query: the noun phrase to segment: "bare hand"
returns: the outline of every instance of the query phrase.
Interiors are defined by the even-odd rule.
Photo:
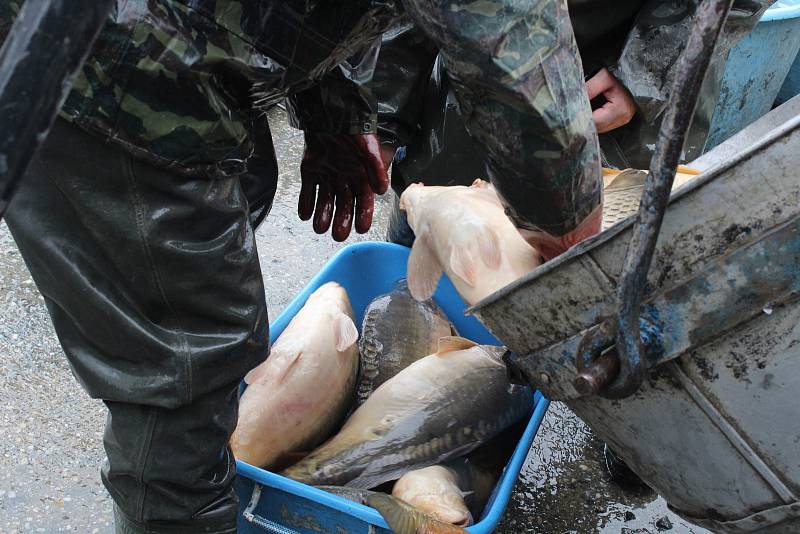
[[[605,133],[625,125],[632,119],[636,111],[635,103],[626,89],[607,69],[603,68],[585,84],[590,101],[602,94],[606,101],[603,106],[593,111],[592,117],[596,125],[598,133]]]
[[[541,254],[546,262],[560,255],[573,246],[590,237],[597,234],[601,231],[602,221],[602,207],[598,207],[583,221],[575,229],[563,236],[555,236],[542,231],[537,231],[522,229],[518,229],[519,232],[526,241]]]

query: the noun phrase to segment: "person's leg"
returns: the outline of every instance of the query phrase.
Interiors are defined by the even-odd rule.
[[[237,505],[232,487],[235,465],[227,443],[237,421],[237,387],[242,376],[265,358],[268,350],[268,325],[263,285],[246,198],[237,177],[205,179],[176,175],[135,160],[119,148],[101,142],[72,125],[59,121],[36,157],[8,211],[7,222],[46,304],[73,372],[92,397],[104,399],[109,409],[105,440],[108,460],[101,475],[118,508],[119,532],[235,532]]]

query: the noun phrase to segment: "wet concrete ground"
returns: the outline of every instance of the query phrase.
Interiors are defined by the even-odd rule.
[[[98,478],[104,456],[101,439],[105,415],[103,403],[88,398],[70,372],[41,299],[5,226],[0,224],[0,534],[39,532],[113,533],[110,500]],[[550,409],[527,460],[506,515],[498,531],[503,534],[534,533],[706,533],[703,529],[689,525],[667,510],[664,502],[650,491],[624,491],[610,480],[603,466],[602,445],[586,426],[562,405],[555,403]],[[271,316],[275,316],[340,246],[326,236],[316,236],[308,225],[297,220],[295,205],[299,188],[298,168],[302,147],[302,134],[288,127],[279,109],[270,115],[282,176],[272,212],[256,234]],[[376,224],[368,235],[351,237],[349,242],[366,239],[383,240],[389,203],[388,196],[378,202]]]

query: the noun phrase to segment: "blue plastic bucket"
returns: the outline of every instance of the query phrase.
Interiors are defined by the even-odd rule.
[[[390,531],[378,511],[242,462],[237,460],[236,490],[240,500],[238,533],[312,534],[329,533],[368,534],[388,534]],[[336,281],[346,288],[356,316],[356,324],[361,324],[366,307],[373,298],[389,291],[397,280],[405,277],[409,248],[387,243],[364,242],[350,245],[340,250],[271,324],[270,339],[276,339],[313,291],[328,281]],[[480,520],[466,530],[476,534],[493,533],[502,516],[523,463],[550,402],[537,393],[531,418]],[[443,276],[434,298],[462,336],[483,344],[501,344],[473,317],[464,315],[465,305],[450,282]]]
[[[800,0],[779,0],[766,11],[751,33],[741,40],[730,52],[722,82],[720,97],[712,117],[709,135],[706,145],[706,151],[724,141],[770,111],[800,49]]]

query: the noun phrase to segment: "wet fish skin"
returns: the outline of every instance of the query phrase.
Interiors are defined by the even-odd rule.
[[[312,485],[343,485],[360,488],[372,488],[386,481],[396,479],[411,470],[438,464],[468,453],[529,413],[532,405],[532,394],[528,388],[510,385],[501,357],[505,349],[499,347],[479,346],[459,338],[445,338],[440,351],[419,360],[379,387],[368,400],[351,415],[339,433],[298,463],[283,472],[285,476]]]
[[[354,315],[347,293],[340,285],[332,282],[322,286],[311,295],[274,344],[266,361],[248,373],[244,381],[249,385],[240,398],[238,425],[229,441],[236,457],[250,464],[269,469],[276,466],[293,453],[312,450],[336,431],[348,412],[353,400],[358,367],[357,330],[353,321]]]
[[[440,308],[431,300],[420,302],[412,297],[405,279],[400,279],[389,293],[376,297],[368,306],[364,315],[359,343],[360,363],[359,381],[357,391],[356,406],[360,406],[380,385],[417,360],[436,351],[439,338],[452,335],[451,324]]]
[[[393,496],[407,503],[425,514],[445,523],[461,526],[467,526],[473,523],[473,517],[465,501],[465,491],[469,490],[463,487],[470,481],[470,469],[465,459],[460,459],[455,462],[459,466],[463,465],[463,474],[448,464],[431,466],[406,473],[396,482],[392,491]]]
[[[458,486],[465,494],[465,501],[474,517],[481,517],[490,497],[504,470],[511,458],[529,422],[528,420],[521,420],[508,428],[470,453],[465,457],[457,459],[446,464],[448,468],[452,469],[458,476]]]
[[[439,521],[427,515],[404,502],[392,496],[380,493],[376,493],[368,498],[368,504],[379,512],[390,527],[397,534],[454,534],[468,532],[461,527]]]
[[[395,484],[391,494],[402,500],[444,522],[465,526],[472,523],[472,519],[482,516],[485,507],[494,489],[522,436],[528,424],[528,420],[522,420],[505,430],[464,457],[457,458],[444,464],[413,471],[405,474]],[[466,517],[470,522],[462,523]]]
[[[400,208],[406,211],[409,224],[416,236],[408,262],[408,281],[412,295],[420,301],[432,297],[442,272],[446,274],[464,300],[472,305],[528,273],[543,262],[539,253],[527,243],[507,216],[494,188],[485,181],[477,180],[470,186],[428,186],[413,184],[406,189],[400,198]]]

